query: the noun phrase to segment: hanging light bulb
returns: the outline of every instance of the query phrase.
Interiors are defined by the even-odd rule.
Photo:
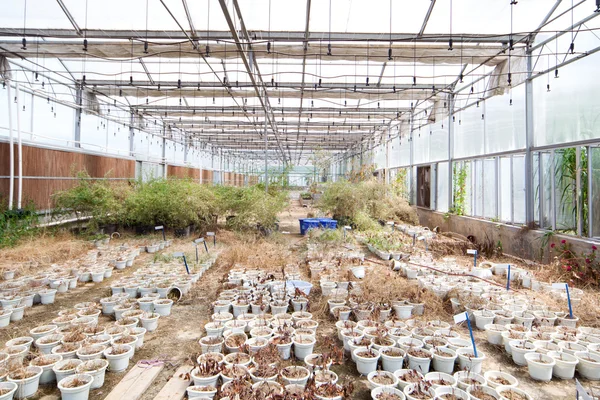
[[[210,57],[210,48],[208,44],[207,43],[206,47],[205,51],[206,49],[205,55],[206,53],[206,57]]]
[[[22,38],[22,45],[21,49],[23,50],[27,50],[27,42],[26,38]]]

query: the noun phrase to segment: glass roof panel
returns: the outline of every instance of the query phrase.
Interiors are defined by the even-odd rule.
[[[25,7],[23,1],[17,1],[13,0],[9,7],[4,1],[1,8],[3,12],[0,12],[0,26],[14,28],[34,28],[74,29],[73,27],[56,1],[38,0],[27,0],[26,21],[24,18]]]
[[[509,1],[496,1],[464,0],[451,2],[447,1],[437,1],[426,29],[425,34],[450,33],[450,7],[452,3],[452,32],[456,33],[477,34],[509,34],[511,30],[511,6]],[[536,29],[553,5],[555,1],[543,0],[519,0],[513,11],[513,32],[527,32]]]

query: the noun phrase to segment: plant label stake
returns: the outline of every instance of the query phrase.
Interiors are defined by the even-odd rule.
[[[160,225],[162,226],[155,226],[155,231],[161,230],[162,231],[163,239],[165,242],[166,240],[165,232],[164,230],[164,226]]]
[[[577,378],[576,380],[575,378],[576,388],[576,399],[581,400],[592,400],[592,398],[583,387]]]
[[[346,241],[347,231],[352,229],[349,225],[343,227],[343,235],[344,241]]]
[[[189,275],[190,273],[186,258],[184,253],[182,252],[177,252],[172,254],[174,255],[172,256],[177,257],[182,257],[183,259],[187,274]]]
[[[199,238],[194,240],[195,249],[196,257],[196,262],[200,261],[199,260],[198,251],[198,244],[200,243],[204,243],[204,246],[207,253],[209,253],[208,250],[206,243],[204,239],[205,238]]]
[[[207,231],[206,236],[212,236],[213,238],[213,247],[216,247],[216,236],[215,232],[208,232]]]
[[[392,232],[394,232],[395,228],[395,224],[394,221],[388,221],[386,224],[391,227]]]
[[[506,290],[509,291],[510,289],[511,271],[511,266],[512,265],[508,264],[507,275],[507,279]]]
[[[572,320],[573,316],[572,303],[571,304],[570,293],[568,283],[553,283],[551,288],[560,289],[565,289],[566,291],[568,303],[569,310],[569,314]]]
[[[416,233],[413,233],[413,248],[416,244]]]
[[[474,356],[477,358],[478,356],[473,333],[470,321],[468,314],[469,313],[465,311],[465,312],[458,314],[454,315],[454,322],[457,324],[463,321],[466,321],[470,334],[470,336],[474,352]]]
[[[474,257],[474,266],[476,269],[477,265],[477,257],[478,251],[475,249],[468,249],[467,252],[467,254],[472,254]]]

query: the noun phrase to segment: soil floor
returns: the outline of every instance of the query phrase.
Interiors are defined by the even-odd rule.
[[[230,266],[218,261],[215,266],[207,271],[189,293],[178,303],[174,305],[171,316],[161,318],[156,332],[146,334],[144,347],[136,352],[130,367],[141,360],[163,360],[167,365],[141,399],[152,400],[178,367],[199,353],[198,339],[204,335],[203,325],[208,322],[212,311],[212,303],[216,298]],[[87,301],[98,301],[103,297],[109,296],[111,283],[123,277],[134,274],[137,269],[153,260],[153,255],[144,253],[135,260],[134,266],[121,271],[115,270],[112,277],[100,283],[79,284],[77,288],[57,297],[55,304],[45,306],[39,305],[26,310],[24,319],[0,330],[0,341],[6,341],[15,337],[28,335],[29,330],[36,326],[49,323],[61,309],[71,308],[77,303]],[[529,392],[534,399],[575,398],[575,381],[560,381],[555,379],[549,383],[540,383],[530,379],[526,367],[517,367],[503,350],[487,344],[484,333],[477,330],[476,335],[478,348],[487,355],[483,370],[503,370],[519,378],[521,388]],[[301,249],[306,239],[299,235],[298,218],[304,218],[309,213],[317,213],[312,208],[301,207],[295,200],[280,216],[280,233],[277,239],[281,245],[290,248],[292,258],[301,263],[304,256]],[[342,365],[335,365],[331,368],[340,376],[341,381],[352,380],[356,390],[351,398],[367,400],[371,398],[366,384],[367,380],[357,374],[355,364],[349,360]],[[90,400],[102,400],[123,377],[125,373],[107,373],[104,387],[91,392]],[[318,337],[336,337],[334,322],[327,314],[311,310],[319,320]],[[41,386],[36,399],[60,399],[56,384]],[[167,252],[182,251],[193,253],[194,249],[190,239],[176,239]],[[219,240],[216,248],[209,246],[210,252],[223,253],[237,240],[230,234],[227,240]],[[368,274],[391,274],[390,269],[380,264],[368,263]],[[130,237],[111,241],[111,245],[126,242],[134,245],[137,239]],[[469,334],[465,327],[459,327],[460,334],[467,339]],[[451,323],[452,314],[447,312],[441,319]],[[469,263],[472,259],[465,257],[457,257],[460,262]],[[110,323],[111,319],[101,315],[100,323]],[[82,254],[91,247],[80,246]],[[44,254],[43,248],[38,248],[37,254]],[[310,299],[316,305],[322,299]],[[369,258],[376,258],[365,249]],[[309,270],[304,266],[303,270],[306,274]],[[396,297],[401,298],[403,293],[398,293]],[[73,259],[78,254],[69,254]],[[589,382],[581,381],[587,387]]]

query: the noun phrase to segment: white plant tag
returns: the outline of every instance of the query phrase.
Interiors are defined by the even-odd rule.
[[[466,321],[467,317],[467,312],[465,312],[458,314],[454,315],[454,322],[457,324],[461,322]]]

